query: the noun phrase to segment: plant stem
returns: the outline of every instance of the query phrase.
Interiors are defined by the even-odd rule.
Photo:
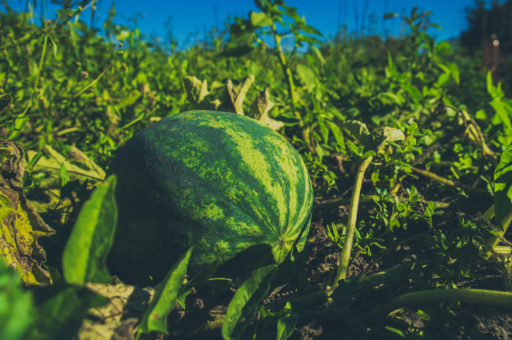
[[[112,66],[113,62],[112,60],[111,62],[102,72],[97,78],[81,90],[72,97],[76,97],[83,93],[85,91],[96,83],[106,72],[111,66]]]
[[[436,290],[423,291],[405,294],[398,297],[387,303],[382,304],[372,310],[363,316],[351,320],[350,324],[356,324],[369,323],[373,321],[386,316],[390,313],[398,309],[424,303],[459,302],[459,301],[491,305],[511,308],[512,304],[512,293],[499,291],[472,289],[440,289]]]
[[[282,50],[281,41],[282,37],[278,34],[275,25],[272,25],[272,32],[274,36],[279,61],[283,72],[287,81],[288,89],[290,96],[292,105],[292,109],[294,114],[299,120],[299,125],[302,129],[302,136],[308,147],[313,154],[317,154],[312,146],[311,146],[309,138],[309,128],[306,128],[300,114],[296,109],[297,97],[296,99],[295,87],[293,79],[291,70],[288,66],[288,63],[284,54]]]
[[[347,233],[345,239],[336,275],[333,286],[334,290],[338,285],[338,281],[346,279],[347,271],[355,233],[357,218],[357,214],[360,196],[361,188],[365,172],[372,160],[373,156],[364,159],[359,168],[357,173],[351,200],[348,222],[347,229]]]

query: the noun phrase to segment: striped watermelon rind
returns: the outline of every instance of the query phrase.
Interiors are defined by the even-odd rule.
[[[313,201],[313,191],[307,169],[301,157],[291,144],[275,131],[253,119],[231,113],[212,111],[186,111],[161,120],[138,133],[121,148],[109,167],[108,174],[117,174],[116,198],[119,209],[119,222],[111,258],[121,278],[128,282],[145,283],[150,275],[155,280],[161,280],[179,255],[193,245],[195,249],[189,265],[191,273],[219,258],[222,262],[253,245],[268,244],[277,263],[282,263],[303,230],[308,231]]]

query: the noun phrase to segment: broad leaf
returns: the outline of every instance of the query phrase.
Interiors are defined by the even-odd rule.
[[[316,78],[315,74],[313,70],[307,66],[302,64],[298,64],[297,67],[297,73],[303,84],[307,86],[308,90],[308,92],[312,91],[315,85],[315,78]]]
[[[137,90],[134,90],[132,91],[116,105],[118,109],[121,109],[135,104],[136,101],[140,98],[141,94],[142,93]]]
[[[110,276],[106,264],[106,260],[109,252],[113,244],[117,220],[117,207],[115,201],[114,194],[116,182],[116,177],[112,175],[96,188],[92,195],[90,200],[84,203],[64,250],[63,257],[63,267],[64,277],[67,283],[79,285],[83,285],[88,282],[101,282],[105,283],[110,281]]]
[[[260,27],[269,26],[273,24],[273,22],[271,18],[264,13],[262,12],[252,12],[251,10],[250,14],[250,18],[251,24],[255,27]]]
[[[155,293],[154,297],[145,314],[139,326],[139,335],[143,333],[149,333],[155,331],[168,335],[167,324],[167,315],[174,309],[176,301],[186,273],[190,257],[193,250],[192,246],[173,266]]]
[[[270,288],[270,283],[277,269],[277,265],[271,265],[255,270],[251,277],[245,281],[235,294],[229,305],[222,328],[222,334],[225,340],[238,340],[252,320],[258,308],[259,303],[265,298]]]

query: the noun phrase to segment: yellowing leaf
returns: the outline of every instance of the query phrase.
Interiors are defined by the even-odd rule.
[[[45,252],[37,242],[39,237],[51,235],[55,233],[41,218],[29,203],[24,194],[22,186],[22,182],[24,171],[24,152],[22,148],[10,141],[0,141],[0,147],[11,149],[13,156],[4,160],[2,164],[3,174],[10,174],[7,178],[0,175],[0,255],[8,266],[17,270],[23,281],[27,285],[48,285],[52,283],[49,273],[40,266],[46,261]]]

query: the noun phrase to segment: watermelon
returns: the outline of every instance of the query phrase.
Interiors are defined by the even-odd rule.
[[[115,241],[109,260],[118,276],[127,283],[143,285],[151,283],[149,276],[156,283],[163,279],[176,260],[191,246],[195,247],[189,266],[189,274],[197,272],[206,265],[219,259],[221,263],[252,246],[266,244],[271,249],[275,263],[282,263],[299,237],[303,240],[309,229],[313,200],[313,190],[306,166],[295,148],[277,132],[251,118],[231,113],[212,111],[187,111],[163,119],[139,132],[119,149],[107,172],[117,176],[116,199],[119,215]]]

